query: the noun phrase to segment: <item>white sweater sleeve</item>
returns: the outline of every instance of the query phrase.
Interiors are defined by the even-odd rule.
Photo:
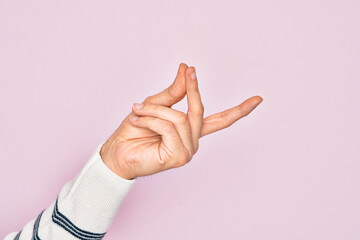
[[[111,223],[116,214],[118,208],[132,186],[136,179],[127,180],[117,175],[108,168],[103,162],[99,153],[103,142],[97,146],[97,147],[84,167],[74,178],[63,186],[56,200],[55,200],[34,219],[28,222],[21,231],[9,233],[4,240],[28,240],[33,239],[37,240],[41,239],[62,240],[76,240],[80,239],[87,240],[95,240],[103,238]]]

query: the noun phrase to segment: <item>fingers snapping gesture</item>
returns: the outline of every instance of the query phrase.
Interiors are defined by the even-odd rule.
[[[249,114],[256,106],[262,102],[262,98],[258,96],[251,97],[239,105],[216,114],[204,118],[204,109],[199,90],[195,69],[194,67],[189,67],[185,64],[181,62],[176,78],[170,87],[155,95],[147,97],[141,104],[137,103],[133,105],[132,111],[124,120],[119,127],[110,138],[106,141],[101,149],[100,154],[104,162],[113,172],[126,179],[131,179],[182,166],[190,161],[199,148],[199,138],[222,129],[228,127],[241,118]],[[188,110],[186,114],[180,111],[170,108],[176,103],[183,99],[186,94],[187,96]]]

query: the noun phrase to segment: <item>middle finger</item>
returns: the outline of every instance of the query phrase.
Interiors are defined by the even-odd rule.
[[[201,135],[202,124],[203,122],[204,107],[202,103],[197,80],[195,68],[193,67],[189,67],[186,72],[186,90],[188,106],[188,115],[189,121],[191,128],[195,150],[197,152],[199,145],[199,139]]]

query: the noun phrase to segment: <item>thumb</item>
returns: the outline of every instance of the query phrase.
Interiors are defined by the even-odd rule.
[[[185,75],[186,69],[189,67],[184,63],[180,63],[178,70],[177,75],[173,83],[167,88],[159,93],[156,94],[148,97],[142,102],[144,103],[148,103],[161,105],[169,107],[180,101],[184,98],[186,93],[185,80]]]

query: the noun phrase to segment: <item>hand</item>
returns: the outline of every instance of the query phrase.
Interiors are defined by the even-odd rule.
[[[172,85],[158,94],[148,97],[140,104],[134,104],[131,112],[123,121],[119,127],[114,133],[103,145],[100,151],[100,154],[105,164],[114,172],[121,177],[127,179],[133,179],[140,176],[150,175],[165,170],[182,166],[190,161],[199,148],[199,138],[214,132],[228,127],[241,118],[249,114],[256,106],[262,102],[262,98],[258,96],[251,97],[239,105],[219,113],[203,118],[204,108],[201,99],[194,67],[189,67],[182,62],[179,67],[177,75]],[[187,114],[171,108],[171,106],[183,99],[187,93],[188,110]]]

